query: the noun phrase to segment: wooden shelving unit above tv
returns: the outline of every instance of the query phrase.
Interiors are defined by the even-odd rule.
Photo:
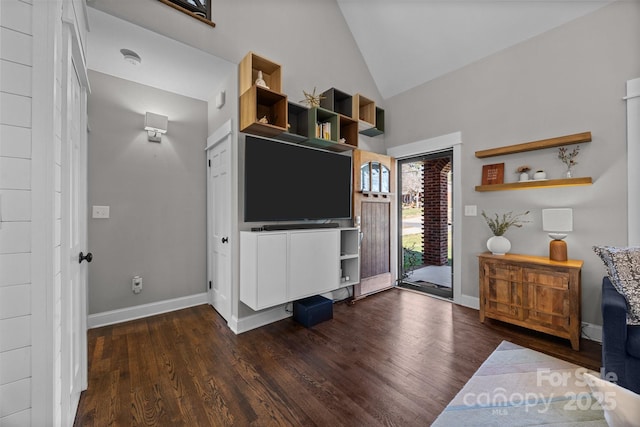
[[[360,94],[351,95],[332,87],[320,95],[320,107],[310,108],[289,102],[286,95],[282,91],[282,71],[280,65],[252,52],[248,52],[238,65],[239,111],[239,131],[333,151],[355,150],[358,146],[359,133],[369,136],[376,136],[384,133],[384,110],[376,106],[375,102]],[[312,115],[320,116],[318,122],[324,123],[326,119],[331,122],[331,136],[321,137],[315,135],[315,125],[308,122]],[[265,85],[257,85],[256,81],[261,73]]]

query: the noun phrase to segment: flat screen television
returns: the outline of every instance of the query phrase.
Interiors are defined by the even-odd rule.
[[[338,219],[351,218],[352,161],[350,156],[305,147],[251,136],[245,137],[244,182],[244,222]]]

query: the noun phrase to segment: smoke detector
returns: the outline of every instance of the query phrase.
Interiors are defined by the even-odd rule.
[[[135,66],[139,65],[141,62],[141,57],[135,52],[129,49],[121,49],[120,51],[123,56],[124,60]]]

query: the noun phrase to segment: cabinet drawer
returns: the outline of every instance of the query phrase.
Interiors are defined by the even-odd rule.
[[[570,276],[568,272],[555,270],[555,271],[541,269],[523,268],[523,282],[529,284],[533,284],[548,287],[566,290],[569,288]]]

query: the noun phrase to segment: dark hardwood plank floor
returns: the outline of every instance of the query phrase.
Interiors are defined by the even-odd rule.
[[[580,352],[572,351],[568,341],[497,322],[479,323],[477,311],[410,291],[393,289],[362,299],[352,306],[342,303],[334,304],[334,319],[308,329],[288,319],[236,336],[229,330],[221,317],[209,306],[205,305],[89,331],[89,387],[81,396],[75,426],[415,426],[429,425],[501,341],[506,340],[594,369],[600,366],[600,344],[582,339]]]

